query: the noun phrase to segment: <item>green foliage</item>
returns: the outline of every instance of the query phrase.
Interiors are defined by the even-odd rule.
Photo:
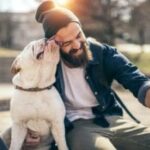
[[[138,67],[144,74],[149,75],[150,75],[150,53],[146,53],[142,52],[144,53],[123,53],[129,60],[133,62],[133,65],[134,63],[137,67],[138,65]]]

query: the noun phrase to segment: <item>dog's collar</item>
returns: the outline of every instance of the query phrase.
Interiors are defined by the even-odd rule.
[[[15,85],[15,88],[21,90],[25,91],[34,92],[46,90],[48,90],[52,88],[52,85],[42,88],[37,87],[33,88],[24,88],[17,85]]]

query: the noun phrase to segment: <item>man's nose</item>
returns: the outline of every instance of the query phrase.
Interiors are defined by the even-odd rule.
[[[79,49],[81,45],[80,41],[76,40],[74,40],[72,44],[72,48],[75,49]]]

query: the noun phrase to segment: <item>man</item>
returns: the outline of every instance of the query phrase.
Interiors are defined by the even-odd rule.
[[[81,25],[77,17],[70,11],[66,9],[57,7],[54,5],[53,1],[44,1],[38,8],[36,14],[36,20],[42,23],[46,38],[55,40],[56,44],[60,45],[61,60],[56,73],[56,81],[55,85],[63,99],[66,107],[66,118],[65,123],[67,132],[66,137],[68,145],[71,150],[110,150],[121,149],[130,150],[128,149],[137,150],[146,150],[150,149],[150,129],[142,125],[124,119],[122,109],[118,104],[117,97],[110,87],[113,80],[116,80],[129,90],[138,98],[141,103],[147,107],[150,107],[150,80],[146,77],[128,60],[114,48],[110,46],[102,44],[94,40],[86,38],[82,30]],[[38,144],[40,138],[37,134],[37,138],[30,136],[27,138],[28,144]]]

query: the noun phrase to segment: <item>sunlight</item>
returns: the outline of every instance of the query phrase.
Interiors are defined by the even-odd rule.
[[[67,4],[69,0],[55,0],[58,4],[62,5],[66,5]]]

